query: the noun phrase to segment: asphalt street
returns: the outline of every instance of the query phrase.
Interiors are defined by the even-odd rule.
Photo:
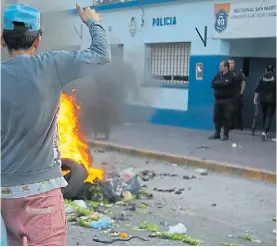
[[[116,222],[113,231],[126,232],[130,236],[141,236],[148,240],[147,242],[138,239],[134,239],[127,242],[116,242],[111,245],[147,245],[180,245],[180,241],[168,240],[148,237],[149,232],[145,231],[138,232],[132,230],[144,220],[153,224],[157,225],[159,231],[167,232],[170,226],[182,223],[187,227],[187,236],[202,241],[201,245],[228,245],[236,244],[243,245],[276,246],[276,234],[274,230],[277,224],[272,220],[276,215],[276,185],[264,182],[250,180],[233,176],[211,173],[201,176],[200,171],[184,166],[178,166],[178,164],[170,164],[113,153],[102,150],[93,150],[93,154],[95,166],[100,168],[121,170],[132,167],[136,173],[145,170],[150,170],[156,172],[156,177],[147,181],[139,181],[146,191],[153,194],[153,199],[135,201],[137,211],[130,211],[124,206],[113,206],[107,209],[107,215],[111,217],[122,212],[126,215],[126,219],[120,222]],[[102,240],[112,240],[111,232],[81,227],[77,224],[68,223],[68,239],[67,244],[72,246],[81,245],[100,245],[92,240],[97,237]],[[109,163],[109,165],[99,165],[103,162]],[[174,192],[161,192],[161,190],[168,190]],[[141,209],[140,205],[150,205]],[[175,193],[178,189],[182,193]],[[192,180],[191,176],[196,176]]]

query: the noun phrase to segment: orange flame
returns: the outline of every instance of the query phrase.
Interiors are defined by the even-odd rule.
[[[62,158],[68,158],[80,163],[84,166],[88,173],[88,178],[83,182],[88,182],[92,183],[96,179],[103,180],[104,171],[92,167],[92,158],[89,149],[88,145],[85,138],[80,131],[80,124],[78,120],[78,112],[81,108],[77,103],[75,97],[71,95],[67,95],[63,93],[60,100],[60,107],[58,117],[58,128],[60,143],[60,152]]]

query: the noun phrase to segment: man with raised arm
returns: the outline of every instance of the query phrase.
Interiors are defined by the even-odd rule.
[[[31,6],[23,5],[11,5],[3,13],[3,31],[1,41],[2,47],[7,48],[9,52],[9,59],[1,64],[1,102],[2,108],[1,119],[1,212],[7,227],[9,245],[22,245],[22,237],[28,240],[28,245],[39,245],[66,246],[66,222],[63,198],[61,188],[67,186],[61,170],[61,163],[54,156],[53,144],[57,121],[56,117],[61,93],[63,89],[68,83],[92,73],[97,69],[108,63],[111,59],[111,53],[104,28],[99,22],[101,17],[93,10],[88,7],[85,11],[77,4],[77,10],[81,19],[87,26],[91,36],[91,43],[88,49],[70,52],[66,51],[50,52],[34,55],[40,45],[42,34],[40,26],[40,12]]]

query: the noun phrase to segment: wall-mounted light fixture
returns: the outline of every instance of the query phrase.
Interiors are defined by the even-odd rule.
[[[133,36],[134,37],[136,33],[137,29],[135,17],[132,17],[129,25],[129,31],[132,37]]]

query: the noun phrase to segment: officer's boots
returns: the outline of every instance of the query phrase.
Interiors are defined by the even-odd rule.
[[[224,130],[224,132],[223,136],[221,140],[224,141],[228,140],[229,138],[229,131]]]
[[[220,131],[215,131],[215,133],[208,138],[211,140],[220,139]]]

